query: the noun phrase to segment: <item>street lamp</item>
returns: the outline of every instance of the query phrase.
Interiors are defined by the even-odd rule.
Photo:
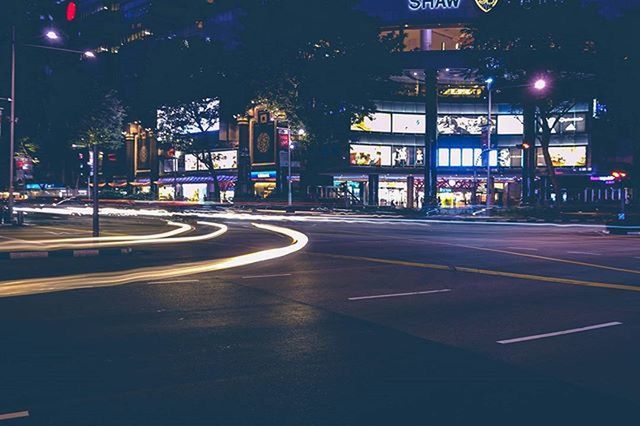
[[[11,93],[10,98],[2,99],[11,102],[10,121],[9,165],[9,181],[8,212],[9,221],[12,223],[13,219],[13,213],[15,201],[14,192],[14,172],[15,140],[16,84],[16,28],[14,24],[12,28],[11,39]],[[61,51],[71,53],[78,53],[88,58],[96,58],[93,52],[59,48],[56,47],[28,44],[24,46],[42,49]],[[48,30],[45,34],[46,38],[53,41],[59,40],[61,38],[55,30]]]
[[[54,30],[50,30],[45,33],[45,37],[50,40],[55,41],[60,39],[60,37],[57,32],[53,31]]]
[[[534,84],[534,89],[538,90],[536,91],[541,91],[545,89],[547,86],[547,82],[545,79],[541,78],[540,78],[536,80]]]
[[[493,186],[491,183],[491,163],[489,153],[491,152],[492,112],[492,99],[494,78],[490,77],[485,80],[488,93],[487,144],[487,182],[486,186],[487,190],[487,198],[486,202],[487,212],[488,213],[493,201]],[[541,92],[545,90],[548,85],[547,80],[543,77],[539,77],[532,83],[527,84],[502,87],[502,89],[524,87],[533,87],[536,91]]]
[[[489,214],[489,210],[492,204],[493,190],[491,182],[491,163],[490,159],[491,145],[492,121],[492,97],[494,78],[487,78],[485,82],[487,86],[488,96],[488,106],[487,129],[487,145],[486,149],[487,153],[487,174],[486,191],[487,201],[486,199],[487,214]]]

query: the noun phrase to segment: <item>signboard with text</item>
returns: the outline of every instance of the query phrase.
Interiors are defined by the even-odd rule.
[[[360,0],[358,8],[382,21],[384,25],[391,26],[395,25],[435,23],[458,23],[471,22],[492,11],[502,0]]]

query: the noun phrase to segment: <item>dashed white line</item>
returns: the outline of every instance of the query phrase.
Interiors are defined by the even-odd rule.
[[[534,251],[539,251],[539,249],[535,248],[517,247],[507,247],[507,249],[514,250]]]
[[[573,251],[569,251],[566,253],[571,254],[577,254],[588,255],[595,256],[599,256],[602,254],[590,252]]]
[[[289,273],[285,273],[287,274],[277,274],[265,275],[247,276],[243,276],[242,279],[251,279],[266,278],[283,277],[290,276],[293,274]]]
[[[21,411],[17,412],[3,414],[0,414],[0,421],[20,418],[29,417],[29,411]]]
[[[452,289],[439,289],[441,290],[436,290],[413,292],[404,293],[388,294],[368,296],[354,297],[348,298],[349,301],[367,300],[372,299],[377,299],[398,297],[402,297],[418,295],[422,295],[440,293],[450,292]]]
[[[200,282],[200,280],[196,279],[186,279],[184,280],[177,280],[161,281],[149,282],[146,284],[169,284],[188,283],[193,283]]]
[[[599,329],[622,325],[622,322],[610,322],[607,323],[589,326],[580,328],[561,331],[543,334],[529,336],[511,339],[497,341],[497,343],[505,345],[510,344],[542,339],[564,335],[579,333]]]

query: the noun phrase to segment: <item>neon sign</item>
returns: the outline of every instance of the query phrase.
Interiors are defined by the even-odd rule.
[[[408,7],[410,11],[439,10],[456,10],[460,8],[462,0],[408,0]],[[490,12],[497,4],[500,0],[475,0],[475,3],[479,9],[486,13]]]
[[[409,0],[408,6],[411,11],[427,10],[450,9],[458,9],[460,6],[461,0]]]

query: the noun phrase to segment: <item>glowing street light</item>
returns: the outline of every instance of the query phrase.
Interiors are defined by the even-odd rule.
[[[47,39],[55,41],[55,40],[59,40],[60,36],[55,31],[51,30],[50,30],[46,32],[45,36]]]
[[[534,84],[534,89],[540,91],[544,90],[547,86],[547,82],[545,79],[541,78],[537,80],[536,80]]]
[[[85,51],[83,54],[84,57],[91,59],[95,59],[96,57],[95,53],[91,51]]]

